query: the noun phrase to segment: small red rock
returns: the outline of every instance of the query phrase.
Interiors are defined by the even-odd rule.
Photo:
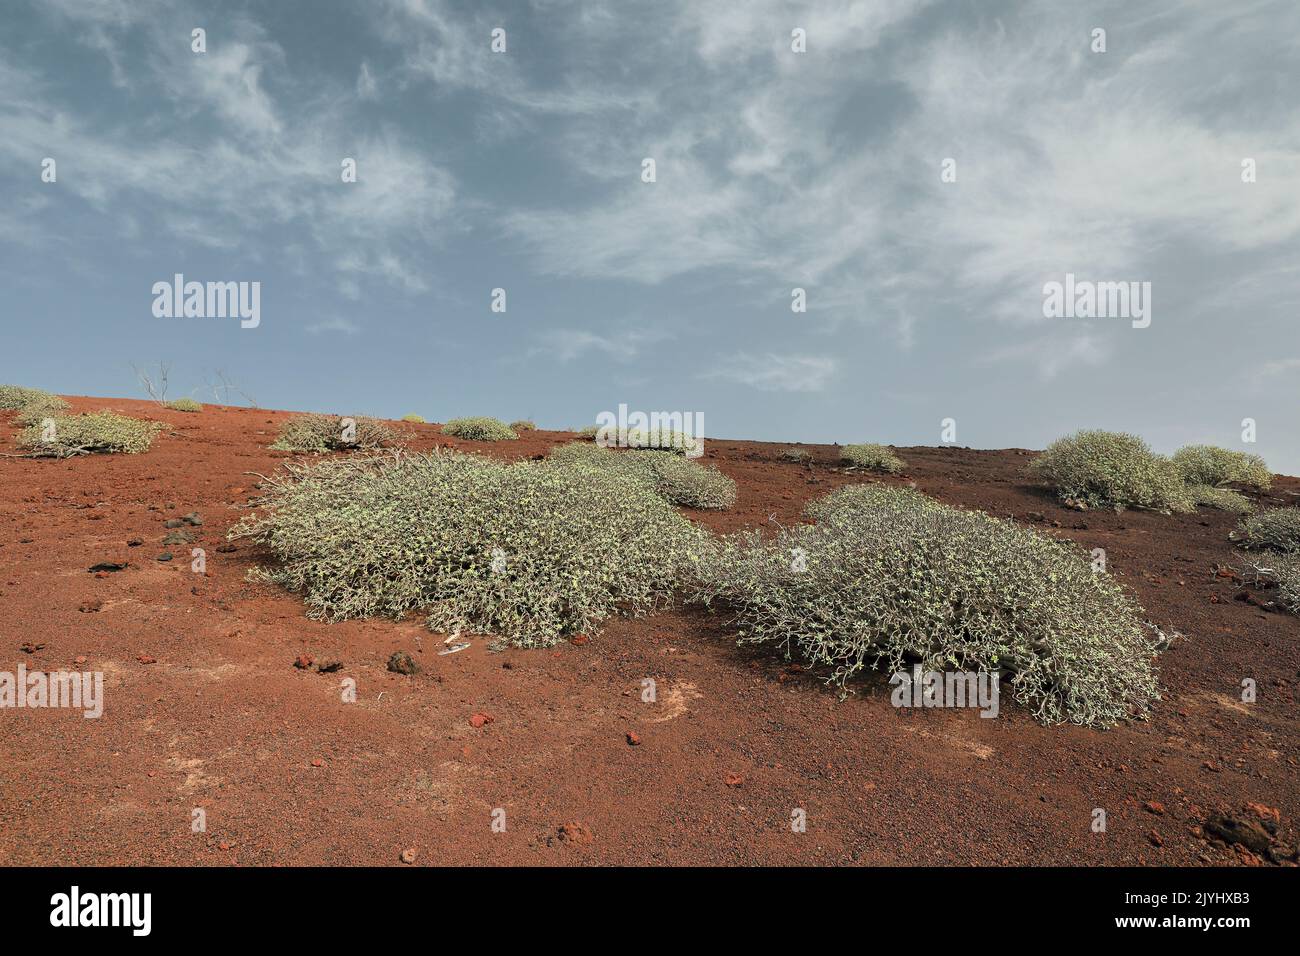
[[[558,828],[558,836],[563,842],[578,844],[589,844],[593,842],[594,838],[590,830],[581,823],[565,823]]]
[[[587,635],[579,634],[571,638],[570,643],[576,646],[582,646],[586,645],[590,642],[590,638]]]
[[[301,654],[294,660],[294,667],[300,669],[309,669],[314,662],[313,658],[307,654]]]
[[[1147,811],[1157,815],[1163,815],[1165,812],[1165,808],[1162,803],[1155,801],[1145,801],[1144,806]]]
[[[469,719],[470,725],[475,728],[480,728],[487,724],[494,722],[495,717],[483,712],[479,712],[472,715]]]
[[[1245,806],[1247,810],[1253,813],[1262,819],[1271,819],[1275,822],[1280,822],[1280,810],[1259,803],[1251,802],[1247,802]]]
[[[320,758],[316,758],[311,761],[311,766],[319,768],[325,766],[325,761]]]
[[[626,735],[627,744],[631,746],[638,746],[641,742],[639,735],[633,732],[628,732]]]
[[[742,774],[734,773],[727,773],[725,780],[726,786],[734,788],[741,786],[744,782],[745,778]]]
[[[143,664],[151,664],[156,663],[156,658],[143,654],[136,657],[137,661]]]
[[[73,663],[77,665],[81,665],[87,663],[87,657],[83,655],[79,655],[74,659]]]
[[[79,610],[83,613],[90,613],[97,612],[103,608],[103,601],[96,599],[85,601],[79,606]]]
[[[225,842],[219,843],[219,849],[223,851],[229,851],[230,847],[229,843]]]

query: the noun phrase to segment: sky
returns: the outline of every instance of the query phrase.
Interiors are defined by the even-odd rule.
[[[0,32],[0,381],[83,395],[145,397],[133,369],[170,364],[169,395],[210,401],[222,381],[232,404],[353,414],[533,418],[542,428],[580,427],[617,408],[702,414],[706,438],[939,445],[944,419],[954,419],[957,445],[1036,448],[1084,426],[1137,432],[1163,453],[1196,441],[1261,453],[1276,471],[1300,475],[1300,56],[1300,5],[1290,0],[1143,2],[640,0],[156,2],[152,0],[4,0]],[[153,286],[180,273],[190,282],[260,282],[260,322],[252,329],[229,317],[158,317]],[[1045,316],[1044,287],[1069,275],[1090,282],[1150,283],[1150,325],[1123,316]]]

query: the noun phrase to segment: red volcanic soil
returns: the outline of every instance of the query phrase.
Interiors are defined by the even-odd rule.
[[[539,651],[488,652],[485,638],[450,656],[419,619],[313,623],[297,596],[244,579],[259,558],[244,542],[224,551],[225,534],[256,494],[254,483],[293,456],[266,448],[289,413],[213,406],[189,415],[135,400],[72,399],[76,412],[107,407],[168,424],[147,455],[50,460],[0,458],[0,670],[93,670],[105,673],[105,714],[97,721],[60,709],[0,710],[0,864],[395,864],[411,848],[417,864],[1274,864],[1207,838],[1201,826],[1217,811],[1259,824],[1277,812],[1277,842],[1294,852],[1300,803],[1297,703],[1300,621],[1240,599],[1251,594],[1215,570],[1232,562],[1232,516],[1209,510],[1186,516],[1066,511],[1024,475],[1030,451],[900,448],[909,472],[896,478],[948,502],[1023,521],[1107,553],[1109,565],[1162,628],[1183,634],[1159,661],[1165,695],[1151,719],[1106,731],[1037,724],[1005,694],[999,720],[972,711],[894,709],[884,677],[872,676],[843,702],[817,678],[778,659],[737,649],[721,619],[692,609],[615,622],[590,640]],[[811,466],[780,461],[778,444],[710,440],[707,457],[740,484],[734,511],[690,516],[715,530],[796,520],[805,501],[865,477],[838,469],[834,448],[813,446]],[[498,446],[445,439],[434,425],[411,425],[416,450],[446,444],[511,458],[541,454],[567,433],[537,432]],[[164,520],[199,511],[196,546],[206,549],[206,575],[192,573],[188,545],[164,548]],[[1295,504],[1300,481],[1284,478],[1260,501]],[[393,652],[408,651],[421,670],[411,677],[386,670]],[[343,665],[333,674],[294,667],[299,655]],[[0,452],[15,453],[11,414],[0,419]],[[99,562],[127,562],[125,570],[97,575],[86,570]],[[1257,681],[1258,701],[1241,702],[1242,678]],[[641,702],[643,678],[657,681],[657,703]],[[1107,811],[1107,832],[1092,833],[1094,807]],[[341,701],[342,679],[356,680],[356,703]],[[191,832],[193,809],[206,811],[207,832]],[[794,809],[806,810],[807,832],[791,832]],[[495,809],[504,808],[505,832],[493,832]]]

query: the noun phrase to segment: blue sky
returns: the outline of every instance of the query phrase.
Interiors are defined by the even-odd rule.
[[[1277,470],[1300,474],[1300,334],[1300,72],[1294,52],[1300,9],[1294,2],[822,2],[377,2],[157,3],[146,0],[9,0],[0,30],[0,380],[80,394],[141,396],[131,366],[171,362],[171,394],[209,398],[218,371],[266,407],[445,419],[466,413],[535,418],[544,428],[583,424],[624,402],[633,409],[702,412],[709,437],[937,445],[942,418],[956,418],[959,445],[1037,447],[1080,426],[1137,431],[1164,452],[1197,440],[1260,452]],[[1043,318],[1043,285],[1069,273],[1092,280],[1152,283],[1152,325],[1137,330],[1124,318]],[[154,317],[151,287],[178,272],[195,281],[260,281],[262,323]],[[1258,422],[1258,444],[1240,443],[1245,417]],[[343,158],[357,159],[358,182],[340,182]],[[806,289],[808,312],[791,312],[792,288]],[[490,311],[492,289],[506,289],[507,312]],[[57,182],[41,182],[43,158],[56,159]],[[206,30],[207,53],[191,51],[193,28]],[[657,182],[642,182],[643,158],[655,158]],[[506,53],[489,48],[495,27],[506,30]],[[1242,159],[1255,159],[1256,182],[1242,183]],[[791,51],[793,29],[806,30],[806,53]],[[940,181],[947,157],[956,160],[956,182]],[[1091,50],[1096,27],[1106,29],[1106,52]]]

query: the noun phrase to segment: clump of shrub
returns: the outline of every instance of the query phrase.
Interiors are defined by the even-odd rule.
[[[702,453],[702,439],[670,428],[621,428],[592,426],[581,431],[580,435],[594,438],[597,444],[606,447],[665,450],[690,457],[700,457]]]
[[[1219,487],[1229,484],[1239,484],[1258,489],[1269,489],[1273,476],[1264,459],[1260,456],[1209,445],[1189,445],[1178,450],[1173,456],[1173,460],[1184,480],[1190,485],[1205,485]]]
[[[1300,507],[1280,507],[1265,510],[1244,519],[1240,526],[1243,547],[1253,550],[1268,550],[1293,553],[1300,552]]]
[[[817,523],[779,530],[772,536],[753,530],[717,539],[702,559],[692,600],[729,611],[741,644],[768,645],[832,670],[828,679],[845,689],[848,680],[868,666],[896,674],[919,662],[923,670],[981,671],[1008,677],[1015,699],[1045,723],[1065,722],[1102,727],[1146,714],[1159,695],[1152,660],[1165,639],[1143,620],[1140,609],[1108,574],[1094,571],[1090,556],[1077,546],[1005,520],[949,507],[910,489],[862,485],[841,489],[806,509]]]
[[[489,417],[466,417],[452,420],[443,425],[442,432],[447,435],[467,440],[490,441],[516,440],[520,436],[514,429],[498,419]]]
[[[188,397],[165,402],[164,407],[176,411],[192,413],[197,413],[202,411],[203,405],[197,401]]]
[[[1194,505],[1203,505],[1236,514],[1249,514],[1254,507],[1250,499],[1238,492],[1230,489],[1204,484],[1191,484],[1186,487]]]
[[[29,406],[36,405],[60,409],[69,407],[67,402],[57,395],[44,390],[11,385],[0,385],[0,409],[7,410],[23,409]]]
[[[317,453],[340,450],[365,450],[389,447],[399,443],[400,437],[386,424],[371,418],[309,414],[294,417],[285,422],[277,439],[269,448],[283,451]]]
[[[640,481],[614,470],[529,461],[506,464],[473,455],[437,450],[427,455],[365,455],[289,467],[287,475],[270,479],[258,513],[244,518],[231,532],[231,538],[248,538],[268,549],[277,562],[261,576],[303,594],[311,618],[331,620],[422,611],[434,631],[492,633],[522,647],[548,646],[573,633],[592,633],[609,616],[620,613],[640,615],[669,602],[685,571],[694,564],[706,536]]]
[[[510,423],[508,427],[516,432],[533,431],[537,429],[536,423],[530,420],[518,420]]]
[[[841,454],[842,461],[854,467],[882,473],[894,474],[900,472],[904,466],[904,462],[895,455],[889,446],[871,443],[845,445],[842,449]]]
[[[105,411],[75,415],[55,415],[29,425],[20,432],[17,440],[19,447],[30,449],[33,456],[64,458],[97,453],[114,453],[137,454],[147,451],[158,431],[163,427],[161,423],[136,419]]]
[[[564,465],[578,465],[585,468],[622,474],[643,483],[670,503],[696,509],[722,510],[734,506],[737,495],[736,482],[712,466],[705,466],[672,452],[657,450],[616,450],[596,445],[575,442],[552,449],[548,460]]]
[[[1248,557],[1241,569],[1243,578],[1259,587],[1276,588],[1276,603],[1289,613],[1300,614],[1300,553],[1279,553],[1266,556]]]
[[[48,418],[56,417],[69,407],[68,402],[59,396],[43,390],[26,388],[17,386],[0,386],[0,409],[17,409],[18,413],[13,420],[17,426],[29,426],[44,422]]]
[[[68,403],[55,395],[49,398],[38,398],[24,405],[18,412],[14,419],[15,424],[21,426],[28,426],[44,422],[48,418],[60,417],[68,407]]]
[[[1060,498],[1068,504],[1086,507],[1135,508],[1169,512],[1188,512],[1195,508],[1178,467],[1170,458],[1155,454],[1143,440],[1135,435],[1097,430],[1083,430],[1052,443],[1030,466],[1032,471],[1053,486]]]
[[[795,446],[791,446],[781,450],[779,455],[780,459],[784,461],[799,463],[808,463],[811,459],[811,453],[806,449]]]

